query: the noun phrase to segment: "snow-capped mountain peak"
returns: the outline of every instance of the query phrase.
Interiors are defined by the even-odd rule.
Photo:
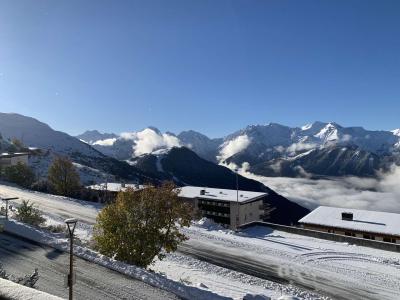
[[[333,123],[330,122],[324,127],[316,134],[313,136],[320,139],[324,142],[328,142],[340,140],[339,139],[337,124]]]

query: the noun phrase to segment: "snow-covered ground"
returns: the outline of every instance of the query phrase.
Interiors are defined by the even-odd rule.
[[[184,232],[190,236],[192,246],[214,252],[224,252],[251,260],[256,264],[261,262],[267,265],[272,265],[276,267],[279,274],[284,278],[291,279],[297,282],[309,285],[310,281],[315,280],[315,289],[325,288],[325,292],[332,294],[340,288],[345,293],[360,291],[371,292],[371,298],[374,299],[373,294],[377,294],[376,299],[400,299],[400,253],[380,250],[313,238],[284,232],[263,227],[255,227],[244,230],[240,234],[235,234],[227,230],[205,230],[208,226],[192,226]],[[360,298],[355,295],[353,299]]]
[[[341,299],[345,299],[349,295],[353,295],[352,299],[400,299],[400,253],[391,252],[297,235],[262,227],[249,228],[239,233],[235,233],[208,222],[199,222],[183,230],[190,239],[184,244],[192,249],[225,256],[234,259],[244,261],[248,264],[271,270],[281,277],[298,285],[282,285],[217,266],[179,253],[168,255],[164,261],[155,263],[151,268],[157,273],[162,273],[171,280],[185,283],[189,286],[213,292],[218,295],[239,299],[249,292],[263,294],[276,299],[281,293],[294,295],[301,299],[323,299],[318,295],[297,287],[301,284],[331,295],[341,294]],[[101,206],[81,201],[23,190],[0,184],[0,196],[15,196],[35,202],[52,223],[62,223],[63,218],[73,216],[81,220],[77,233],[78,237],[84,241],[91,237],[91,227]]]

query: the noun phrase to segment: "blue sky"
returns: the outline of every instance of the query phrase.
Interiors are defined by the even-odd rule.
[[[226,1],[222,0],[142,1],[85,1],[1,0],[0,5],[0,112],[16,112],[38,118],[55,128],[73,134],[89,129],[117,132],[140,129],[152,125],[164,131],[178,132],[185,129],[194,129],[213,137],[224,135],[248,125],[276,122],[292,126],[301,125],[315,120],[334,121],[345,126],[360,125],[370,129],[392,129],[400,127],[400,1],[354,1],[350,0],[326,1],[268,1]]]

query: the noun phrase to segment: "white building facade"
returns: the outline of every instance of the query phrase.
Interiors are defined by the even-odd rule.
[[[264,205],[264,201],[267,194],[263,193],[246,191],[198,187],[192,186],[186,186],[181,188],[180,187],[179,197],[192,205],[195,212],[216,222],[230,228],[236,228],[237,226],[256,221],[262,221],[265,214]]]

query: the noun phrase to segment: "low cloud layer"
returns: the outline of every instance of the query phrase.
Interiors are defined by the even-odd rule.
[[[122,133],[121,137],[128,140],[133,140],[134,144],[133,148],[135,157],[141,155],[151,153],[157,150],[164,148],[168,148],[177,147],[181,146],[178,138],[172,135],[164,133],[164,134],[155,131],[154,129],[147,128],[142,131],[130,133]]]
[[[311,209],[313,209],[320,205],[381,211],[400,213],[400,167],[393,167],[391,172],[385,174],[379,173],[376,179],[370,178],[349,177],[341,178],[313,180],[304,178],[264,177],[252,174],[246,171],[249,165],[245,165],[241,170],[241,174],[247,177],[260,181],[277,192],[297,203]]]
[[[221,149],[220,152],[219,160],[224,160],[234,155],[239,152],[244,150],[248,147],[250,143],[250,138],[246,135],[241,135],[232,140],[227,142],[223,144]]]

